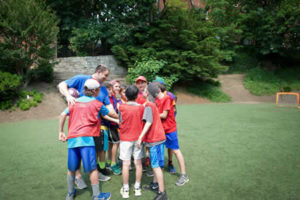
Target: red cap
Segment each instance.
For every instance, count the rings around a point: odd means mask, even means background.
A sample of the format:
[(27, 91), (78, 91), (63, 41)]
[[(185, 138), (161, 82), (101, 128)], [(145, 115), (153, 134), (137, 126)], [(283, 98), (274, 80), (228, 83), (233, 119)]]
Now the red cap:
[(144, 76), (140, 76), (136, 78), (136, 82), (141, 81), (147, 82), (146, 78)]
[(121, 84), (120, 83), (120, 81), (116, 80), (112, 80), (109, 82), (111, 85), (115, 85), (117, 83)]

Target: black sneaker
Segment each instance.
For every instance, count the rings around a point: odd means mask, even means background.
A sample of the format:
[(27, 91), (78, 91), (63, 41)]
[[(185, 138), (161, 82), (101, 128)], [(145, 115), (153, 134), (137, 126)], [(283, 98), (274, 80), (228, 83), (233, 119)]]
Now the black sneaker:
[(158, 183), (151, 182), (149, 185), (144, 185), (143, 188), (144, 190), (148, 190), (157, 192), (159, 187), (158, 184)]
[(103, 175), (108, 176), (110, 175), (110, 171), (107, 169), (106, 168), (102, 169), (98, 168), (98, 171), (103, 174)]
[(156, 198), (155, 196), (154, 200), (168, 200), (166, 192), (158, 192)]

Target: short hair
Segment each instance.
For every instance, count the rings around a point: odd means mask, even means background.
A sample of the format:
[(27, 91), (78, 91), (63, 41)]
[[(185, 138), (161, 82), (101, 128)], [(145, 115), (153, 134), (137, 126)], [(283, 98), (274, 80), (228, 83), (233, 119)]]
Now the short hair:
[(113, 87), (114, 86), (110, 83), (106, 83), (104, 84), (107, 89), (109, 89)]
[(135, 101), (137, 98), (139, 90), (138, 89), (135, 85), (129, 85), (125, 91), (125, 94), (129, 102), (130, 101)]
[(161, 91), (161, 92), (165, 92), (166, 90), (166, 86), (158, 82), (154, 82), (157, 86), (158, 84), (158, 86)]
[(97, 71), (100, 71), (100, 73), (107, 71), (107, 70), (110, 71), (110, 69), (105, 66), (100, 64), (100, 65), (97, 66), (95, 70), (95, 74)]
[(96, 91), (97, 90), (101, 88), (94, 89), (90, 90), (92, 89), (88, 89), (85, 85), (84, 87), (84, 92), (85, 96), (93, 97), (95, 95)]
[(120, 93), (124, 92), (122, 91), (124, 90), (125, 91), (126, 90), (126, 86), (122, 85), (120, 87)]

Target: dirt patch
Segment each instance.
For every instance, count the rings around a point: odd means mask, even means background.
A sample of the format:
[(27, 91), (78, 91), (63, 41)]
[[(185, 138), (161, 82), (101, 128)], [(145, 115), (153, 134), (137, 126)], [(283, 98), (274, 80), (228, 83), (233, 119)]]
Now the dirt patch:
[(39, 83), (35, 83), (31, 85), (30, 85), (29, 89), (35, 88), (37, 91), (42, 92), (44, 93), (44, 97), (42, 103), (38, 104), (38, 106), (36, 107), (32, 107), (27, 111), (23, 111), (18, 108), (17, 110), (12, 112), (6, 111), (0, 111), (0, 123), (3, 122), (12, 122), (25, 120), (32, 119), (41, 119), (54, 118), (59, 116), (60, 114), (66, 107), (67, 106), (57, 89), (55, 84)]
[(269, 96), (257, 96), (253, 95), (245, 88), (243, 84), (244, 76), (243, 74), (230, 74), (226, 75), (220, 75), (218, 79), (221, 83), (222, 87), (222, 90), (232, 98), (232, 102), (235, 103), (261, 103), (259, 102), (266, 103), (274, 103), (276, 98), (275, 95)]

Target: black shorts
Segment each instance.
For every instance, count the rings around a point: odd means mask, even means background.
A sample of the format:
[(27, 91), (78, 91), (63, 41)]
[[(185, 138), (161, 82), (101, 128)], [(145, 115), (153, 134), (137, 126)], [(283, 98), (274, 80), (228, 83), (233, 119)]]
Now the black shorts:
[[(105, 130), (107, 132), (107, 130), (106, 130), (101, 129), (100, 134), (100, 136), (94, 137), (95, 146), (96, 152), (103, 151), (107, 151), (108, 149), (108, 142), (107, 137), (108, 137), (106, 133), (105, 134)], [(105, 136), (106, 134), (106, 138)]]
[(112, 143), (119, 143), (120, 141), (119, 129), (118, 126), (111, 125), (109, 129), (109, 142)]

